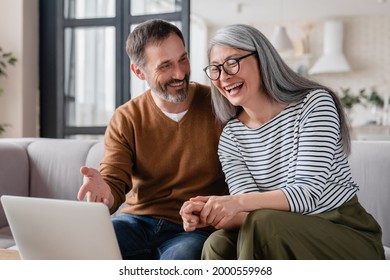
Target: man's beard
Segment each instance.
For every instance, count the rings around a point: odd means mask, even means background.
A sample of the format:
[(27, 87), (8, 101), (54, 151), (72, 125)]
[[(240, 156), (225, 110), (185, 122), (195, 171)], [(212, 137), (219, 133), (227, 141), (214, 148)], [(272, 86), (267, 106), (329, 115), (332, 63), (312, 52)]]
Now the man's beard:
[[(150, 84), (150, 86), (154, 93), (156, 93), (159, 97), (168, 102), (173, 103), (180, 103), (186, 100), (189, 94), (188, 88), (189, 86), (189, 75), (185, 75), (184, 80), (177, 80), (175, 79), (168, 81), (163, 84), (158, 84), (158, 86), (153, 88)], [(185, 85), (185, 87), (179, 90), (175, 90), (175, 94), (171, 94), (168, 90), (169, 85), (172, 84), (179, 83), (183, 82), (184, 81)]]

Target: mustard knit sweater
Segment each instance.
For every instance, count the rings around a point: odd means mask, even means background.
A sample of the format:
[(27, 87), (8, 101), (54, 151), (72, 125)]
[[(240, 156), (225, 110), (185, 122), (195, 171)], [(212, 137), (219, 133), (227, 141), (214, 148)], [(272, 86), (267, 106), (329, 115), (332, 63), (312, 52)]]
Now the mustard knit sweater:
[(222, 128), (216, 121), (212, 113), (210, 93), (208, 87), (192, 82), (189, 87), (196, 92), (186, 115), (178, 122), (173, 121), (160, 110), (155, 103), (149, 90), (142, 95), (129, 101), (118, 108), (114, 114), (107, 128), (105, 139), (105, 153), (100, 165), (100, 171), (104, 179), (110, 187), (115, 200), (111, 212), (115, 211), (126, 199), (127, 207), (121, 212), (139, 215), (146, 215), (180, 224), (183, 224), (179, 212), (184, 201), (199, 195), (222, 195), (228, 193), (227, 187), (217, 153), (219, 138)]

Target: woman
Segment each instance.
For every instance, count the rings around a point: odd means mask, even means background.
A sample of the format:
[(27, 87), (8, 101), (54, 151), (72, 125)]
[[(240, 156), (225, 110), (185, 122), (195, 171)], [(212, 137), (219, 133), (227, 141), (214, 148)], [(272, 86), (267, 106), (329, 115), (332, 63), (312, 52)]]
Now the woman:
[(185, 230), (189, 231), (209, 225), (221, 230), (214, 232), (204, 244), (202, 259), (384, 259), (380, 227), (371, 215), (359, 204), (356, 194), (358, 187), (353, 181), (347, 157), (350, 152), (350, 140), (346, 118), (338, 98), (332, 90), (298, 75), (285, 64), (266, 37), (255, 28), (245, 25), (232, 25), (220, 29), (211, 40), (209, 48), (209, 65), (204, 69), (212, 84), (212, 99), (216, 117), (226, 125), (220, 139), (218, 154), (230, 189), (230, 196), (196, 197), (185, 203), (181, 210)]

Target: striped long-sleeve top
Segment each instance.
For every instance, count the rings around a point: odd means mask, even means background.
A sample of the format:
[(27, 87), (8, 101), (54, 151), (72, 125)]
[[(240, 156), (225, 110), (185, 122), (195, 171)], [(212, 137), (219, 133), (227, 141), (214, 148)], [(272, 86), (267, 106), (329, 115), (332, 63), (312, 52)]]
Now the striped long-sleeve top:
[(229, 188), (231, 195), (236, 194), (277, 190), (282, 190), (287, 197), (290, 207), (290, 211), (306, 214), (314, 214), (329, 211), (338, 207), (352, 198), (358, 190), (358, 186), (353, 182), (347, 157), (343, 151), (343, 147), (340, 136), (339, 116), (332, 96), (324, 90), (314, 90), (307, 95), (302, 102), (291, 104), (271, 120), (255, 130), (247, 127), (237, 119), (233, 119), (226, 124), (220, 139), (218, 153)]

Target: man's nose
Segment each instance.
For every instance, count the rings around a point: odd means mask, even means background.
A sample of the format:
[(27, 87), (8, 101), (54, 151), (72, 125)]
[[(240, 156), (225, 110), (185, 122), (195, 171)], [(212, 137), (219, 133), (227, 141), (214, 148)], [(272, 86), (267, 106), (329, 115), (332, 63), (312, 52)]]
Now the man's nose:
[(176, 65), (175, 66), (173, 72), (173, 77), (174, 79), (183, 80), (186, 74), (187, 68), (187, 67), (183, 65), (178, 64)]

